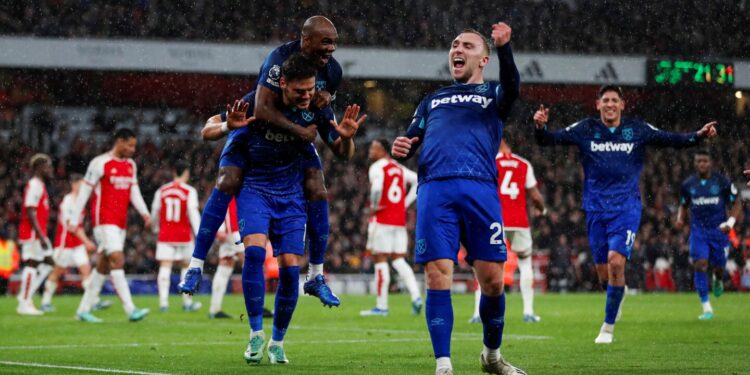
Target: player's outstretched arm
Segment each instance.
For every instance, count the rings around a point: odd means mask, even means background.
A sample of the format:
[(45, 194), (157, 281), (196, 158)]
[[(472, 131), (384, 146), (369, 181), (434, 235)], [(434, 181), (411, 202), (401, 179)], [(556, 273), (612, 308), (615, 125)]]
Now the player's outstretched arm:
[(330, 145), (331, 149), (338, 158), (348, 160), (352, 159), (355, 149), (355, 145), (353, 141), (353, 138), (362, 124), (366, 119), (368, 115), (359, 116), (360, 106), (356, 104), (354, 104), (347, 107), (343, 117), (340, 122), (336, 123), (335, 119), (330, 120), (330, 124), (338, 134), (339, 138)]
[(512, 30), (508, 24), (502, 22), (493, 25), (491, 35), (497, 50), (500, 68), (500, 81), (503, 92), (502, 99), (498, 105), (498, 111), (500, 118), (504, 121), (506, 121), (514, 102), (519, 96), (520, 92), (520, 75), (514, 61), (513, 55), (510, 43)]
[(692, 147), (698, 145), (701, 140), (711, 138), (717, 136), (716, 121), (712, 121), (704, 125), (701, 129), (696, 132), (688, 133), (674, 133), (661, 130), (650, 125), (648, 126), (651, 130), (648, 140), (648, 144), (663, 147), (683, 148)]
[(547, 125), (549, 118), (549, 109), (542, 105), (539, 108), (535, 113), (533, 117), (535, 128), (534, 134), (537, 144), (541, 146), (566, 145), (573, 145), (577, 144), (577, 137), (574, 130), (575, 124), (565, 129), (552, 132), (547, 130)]
[(247, 126), (257, 119), (253, 116), (249, 116), (248, 111), (250, 103), (248, 103), (243, 100), (235, 100), (233, 105), (226, 104), (226, 121), (222, 121), (222, 115), (215, 115), (209, 118), (201, 131), (201, 135), (203, 140), (211, 141), (220, 139), (227, 135), (232, 130)]
[(304, 142), (313, 142), (317, 136), (317, 131), (316, 126), (302, 127), (294, 123), (288, 119), (277, 109), (274, 103), (279, 99), (277, 93), (266, 87), (258, 84), (255, 97), (255, 106), (254, 115), (258, 120), (265, 121), (278, 128), (298, 137)]

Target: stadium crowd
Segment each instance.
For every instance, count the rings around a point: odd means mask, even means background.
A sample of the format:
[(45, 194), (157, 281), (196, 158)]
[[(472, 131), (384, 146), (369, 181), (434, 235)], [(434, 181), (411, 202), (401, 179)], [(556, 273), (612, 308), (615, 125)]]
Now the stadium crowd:
[(32, 0), (3, 2), (0, 6), (0, 34), (51, 37), (138, 38), (192, 40), (249, 43), (261, 41), (273, 44), (295, 38), (303, 20), (314, 14), (328, 14), (338, 29), (342, 43), (347, 45), (380, 46), (395, 48), (445, 48), (457, 31), (466, 27), (484, 28), (501, 19), (513, 26), (514, 47), (517, 51), (553, 53), (599, 53), (696, 56), (705, 57), (750, 57), (750, 38), (743, 37), (750, 22), (750, 4), (746, 1), (701, 1), (697, 0), (632, 2), (589, 0), (511, 0), (492, 2), (461, 0), (394, 0), (377, 2), (292, 0), (247, 3), (239, 0), (189, 1), (140, 0), (133, 1)]
[[(550, 290), (590, 290), (598, 287), (588, 247), (584, 214), (579, 210), (582, 181), (575, 148), (543, 149), (534, 145), (530, 117), (537, 103), (523, 100), (515, 109), (505, 133), (515, 152), (530, 159), (550, 211), (547, 216), (533, 218), (532, 229), (536, 248), (548, 257), (547, 280)], [(692, 286), (687, 244), (688, 228), (676, 231), (671, 224), (678, 206), (678, 191), (681, 181), (693, 172), (691, 151), (649, 151), (642, 179), (642, 190), (645, 206), (642, 224), (629, 265), (628, 281), (634, 289), (689, 290)], [(54, 208), (67, 190), (67, 176), (73, 172), (83, 173), (90, 159), (107, 149), (107, 126), (95, 126), (93, 133), (81, 134), (55, 117), (54, 113), (40, 107), (25, 121), (22, 115), (5, 123), (0, 142), (0, 226), (10, 238), (15, 238), (29, 156), (40, 149), (53, 154), (55, 176), (49, 187)], [(342, 273), (372, 272), (372, 258), (365, 251), (367, 216), (364, 212), (368, 191), (366, 150), (367, 132), (358, 139), (359, 149), (354, 159), (347, 163), (335, 160), (330, 152), (322, 150), (331, 205), (331, 226), (327, 270)], [(200, 142), (198, 132), (202, 124), (194, 115), (186, 114), (174, 121), (195, 125), (178, 132), (172, 127), (163, 127), (156, 136), (141, 136), (135, 158), (139, 168), (140, 185), (148, 205), (158, 186), (170, 180), (170, 164), (179, 158), (193, 165), (191, 184), (196, 187), (203, 203), (213, 186), (221, 143)], [(655, 95), (647, 104), (637, 105), (632, 111), (658, 126), (675, 131), (691, 131), (707, 120), (706, 109), (687, 102), (671, 101)], [(715, 158), (715, 168), (739, 183), (742, 167), (750, 165), (745, 152), (743, 140), (733, 136), (741, 127), (740, 121), (731, 114), (720, 118), (720, 138), (708, 145)], [(159, 266), (155, 259), (155, 236), (144, 228), (132, 209), (126, 247), (128, 273), (155, 273)], [(552, 127), (558, 129), (592, 113), (579, 105), (557, 104), (552, 106)], [(739, 224), (730, 257), (740, 270), (744, 267), (750, 248), (750, 226)], [(120, 112), (115, 120), (97, 113), (92, 121), (107, 124), (131, 123), (137, 116), (135, 110), (129, 119)], [(408, 120), (386, 121), (375, 116), (368, 125), (370, 129), (405, 124)], [(31, 125), (38, 130), (24, 137), (17, 132)], [(408, 227), (413, 231), (415, 214), (412, 208)], [(655, 276), (658, 272), (672, 274), (662, 280)], [(39, 130), (39, 121), (53, 122)], [(56, 129), (54, 134), (45, 133), (45, 129)], [(51, 220), (53, 224), (57, 213), (53, 210)], [(470, 272), (466, 265), (460, 265), (463, 271)], [(216, 258), (209, 258), (209, 264), (215, 264)]]

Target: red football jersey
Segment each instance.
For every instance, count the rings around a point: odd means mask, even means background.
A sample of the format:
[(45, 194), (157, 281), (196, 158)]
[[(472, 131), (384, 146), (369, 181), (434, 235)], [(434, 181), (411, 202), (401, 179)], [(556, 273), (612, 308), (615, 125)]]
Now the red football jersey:
[(377, 205), (378, 209), (375, 213), (375, 222), (383, 224), (399, 226), (406, 226), (406, 220), (407, 197), (406, 186), (407, 183), (412, 186), (416, 186), (417, 182), (417, 174), (388, 158), (383, 158), (373, 163), (368, 171), (372, 193), (380, 191), (380, 198)]
[(131, 189), (137, 182), (135, 162), (131, 159), (122, 159), (114, 157), (110, 152), (94, 158), (89, 165), (84, 181), (94, 189), (91, 205), (91, 213), (94, 226), (105, 225), (115, 225), (121, 228), (126, 229), (128, 207), (131, 199)]
[[(71, 249), (82, 245), (82, 241), (67, 230), (67, 223), (73, 214), (75, 199), (72, 193), (65, 195), (60, 205), (59, 209), (54, 246), (56, 248)], [(78, 227), (83, 228), (83, 221), (84, 211), (80, 211), (79, 214)]]
[(19, 241), (24, 242), (36, 240), (38, 239), (28, 216), (27, 207), (31, 207), (36, 208), (36, 212), (38, 223), (42, 232), (47, 235), (47, 224), (49, 216), (49, 201), (48, 196), (44, 182), (37, 177), (32, 177), (27, 183), (24, 189), (23, 203), (21, 211), (21, 221), (19, 227)]
[(228, 207), (224, 222), (222, 226), (222, 230), (227, 234), (228, 238), (231, 238), (231, 234), (239, 231), (238, 221), (237, 214), (237, 207), (235, 198), (232, 198)]
[(197, 215), (198, 203), (197, 192), (192, 186), (174, 181), (160, 187), (155, 194), (152, 206), (152, 217), (159, 219), (159, 227), (158, 242), (178, 244), (182, 244), (191, 242), (196, 228), (192, 228), (191, 219), (191, 215)]
[(529, 228), (529, 224), (526, 197), (526, 190), (535, 187), (537, 183), (531, 164), (525, 159), (515, 154), (507, 154), (499, 153), (496, 157), (496, 163), (498, 171), (498, 192), (501, 203), (503, 223), (505, 229), (524, 229)]

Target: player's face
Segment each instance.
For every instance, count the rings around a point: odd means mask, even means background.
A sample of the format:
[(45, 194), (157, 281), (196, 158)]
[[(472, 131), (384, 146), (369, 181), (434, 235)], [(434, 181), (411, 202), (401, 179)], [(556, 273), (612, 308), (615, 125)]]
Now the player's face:
[(463, 83), (468, 82), (473, 76), (478, 75), (481, 77), (482, 69), (489, 61), (489, 57), (487, 51), (485, 51), (484, 43), (482, 39), (479, 35), (472, 33), (462, 33), (457, 36), (452, 43), (449, 53), (449, 66), (452, 77), (455, 81)]
[(377, 141), (373, 141), (370, 146), (368, 152), (368, 157), (370, 161), (374, 161), (378, 160), (383, 157), (386, 152), (380, 142)]
[(41, 175), (46, 178), (51, 178), (53, 174), (53, 170), (52, 165), (50, 161), (46, 161), (39, 167), (40, 169)]
[(321, 27), (320, 29), (316, 30), (304, 38), (306, 56), (319, 68), (324, 67), (329, 61), (336, 49), (338, 36), (336, 29), (332, 27)]
[(282, 78), (280, 84), (284, 98), (284, 102), (290, 106), (294, 106), (300, 109), (308, 109), (315, 91), (315, 77), (299, 80), (287, 82)]
[(608, 91), (603, 94), (601, 98), (597, 100), (597, 109), (600, 113), (602, 121), (608, 124), (618, 124), (621, 118), (622, 111), (624, 110), (625, 103), (616, 91)]
[(126, 139), (118, 139), (116, 142), (116, 152), (120, 158), (130, 158), (134, 155), (136, 147), (137, 141), (138, 140), (134, 137)]
[(705, 174), (709, 172), (712, 166), (711, 159), (708, 155), (702, 155), (698, 154), (700, 155), (695, 155), (694, 162), (694, 166), (699, 174)]

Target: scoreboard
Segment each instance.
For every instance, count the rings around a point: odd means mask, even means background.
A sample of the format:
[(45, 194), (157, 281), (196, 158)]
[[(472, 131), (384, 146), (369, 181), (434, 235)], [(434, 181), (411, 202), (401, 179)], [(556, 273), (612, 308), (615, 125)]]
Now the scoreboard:
[(734, 84), (734, 77), (735, 71), (733, 63), (729, 62), (700, 61), (694, 60), (658, 59), (660, 60), (650, 60), (648, 63), (649, 84), (664, 86), (684, 86), (707, 87), (732, 87)]

